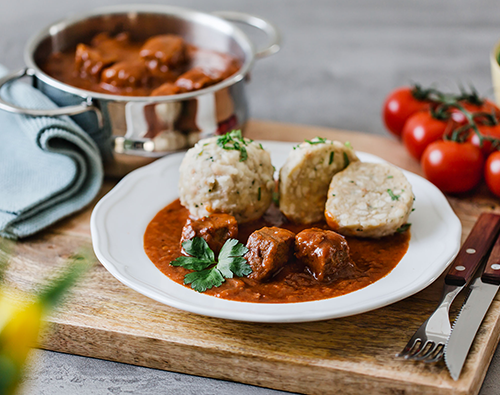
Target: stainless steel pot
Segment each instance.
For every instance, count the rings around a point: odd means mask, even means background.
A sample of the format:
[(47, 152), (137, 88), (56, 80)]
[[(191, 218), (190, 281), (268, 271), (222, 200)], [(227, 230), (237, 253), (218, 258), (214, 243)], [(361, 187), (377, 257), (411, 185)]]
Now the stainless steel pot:
[[(245, 90), (245, 79), (255, 59), (272, 55), (279, 50), (280, 38), (277, 29), (266, 20), (246, 14), (234, 12), (218, 12), (208, 14), (182, 8), (159, 5), (126, 5), (98, 9), (86, 15), (65, 19), (47, 27), (30, 39), (25, 50), (26, 68), (8, 75), (0, 80), (0, 87), (14, 80), (27, 76), (33, 77), (33, 85), (62, 107), (52, 110), (31, 110), (12, 105), (0, 97), (0, 109), (14, 113), (36, 116), (51, 116), (70, 115), (99, 145), (109, 175), (121, 175), (157, 157), (192, 146), (198, 140), (230, 129), (243, 127), (248, 117), (248, 108)], [(106, 94), (79, 89), (54, 79), (42, 71), (39, 66), (52, 53), (74, 48), (80, 42), (88, 42), (92, 37), (101, 32), (117, 33), (121, 31), (129, 31), (133, 40), (144, 40), (152, 35), (172, 33), (180, 35), (188, 42), (202, 48), (230, 54), (238, 59), (242, 65), (239, 72), (217, 84), (198, 91), (168, 96), (144, 97), (135, 97)], [(264, 49), (256, 51), (252, 42), (242, 31), (229, 21), (242, 22), (262, 30), (267, 34), (269, 43)]]

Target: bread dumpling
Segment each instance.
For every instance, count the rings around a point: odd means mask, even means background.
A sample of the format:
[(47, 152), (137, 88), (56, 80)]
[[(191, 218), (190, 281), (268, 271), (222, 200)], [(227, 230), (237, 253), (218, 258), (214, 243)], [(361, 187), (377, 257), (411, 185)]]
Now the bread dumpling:
[(401, 170), (394, 166), (387, 163), (371, 163), (357, 162), (352, 164), (343, 171), (335, 175), (330, 183), (325, 211), (326, 220), (330, 228), (346, 236), (352, 236), (378, 238), (389, 235), (394, 233), (406, 223), (412, 210), (414, 198), (411, 185)]
[(350, 145), (317, 137), (311, 141), (307, 141), (295, 147), (289, 154), (285, 163), (280, 171), (279, 191), (280, 195), (279, 200), (280, 210), (292, 222), (303, 224), (308, 224), (324, 220), (324, 212), (328, 189), (333, 175), (344, 169), (351, 163), (359, 160)]
[(192, 148), (188, 150), (181, 164), (180, 169), (179, 191), (181, 204), (189, 210), (191, 217), (198, 219), (214, 213), (223, 213), (233, 215), (239, 224), (260, 218), (271, 204), (275, 183), (273, 176), (274, 170), (269, 153), (260, 144), (248, 139), (242, 138), (240, 133), (232, 132), (222, 136), (217, 136), (201, 140)]

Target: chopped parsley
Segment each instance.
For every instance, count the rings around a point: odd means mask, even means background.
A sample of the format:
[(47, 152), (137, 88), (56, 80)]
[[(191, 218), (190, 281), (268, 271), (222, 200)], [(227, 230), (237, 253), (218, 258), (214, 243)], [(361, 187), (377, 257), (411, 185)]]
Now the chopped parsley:
[(411, 224), (412, 223), (407, 223), (405, 224), (404, 224), (396, 230), (398, 233), (402, 233), (406, 231), (410, 228)]
[(217, 140), (217, 145), (222, 148), (226, 150), (236, 150), (240, 152), (240, 162), (245, 161), (248, 157), (247, 151), (245, 147), (249, 143), (242, 137), (241, 130), (236, 130), (221, 136)]
[(333, 163), (334, 159), (334, 154), (333, 150), (330, 154), (329, 161), (329, 165), (331, 165)]
[(248, 249), (236, 239), (228, 239), (223, 246), (218, 257), (218, 263), (215, 259), (214, 253), (203, 238), (199, 237), (195, 237), (182, 243), (183, 250), (191, 256), (182, 256), (169, 263), (173, 266), (180, 266), (193, 271), (185, 275), (184, 280), (184, 284), (191, 284), (191, 287), (198, 292), (203, 292), (214, 287), (218, 287), (224, 282), (226, 278), (231, 278), (235, 275), (240, 277), (245, 276), (251, 273), (252, 269), (243, 256), (248, 252)]
[(399, 200), (400, 195), (395, 195), (391, 189), (387, 189), (387, 191), (393, 201)]
[(258, 190), (258, 201), (262, 200), (261, 199), (261, 187), (259, 187)]
[(328, 139), (321, 137), (315, 137), (315, 139), (311, 140), (303, 140), (306, 142), (312, 145), (326, 143), (326, 140)]
[(272, 198), (273, 202), (278, 208), (279, 206), (279, 192), (275, 191), (274, 193), (273, 191)]
[(391, 175), (387, 176), (387, 179), (392, 179), (393, 177), (394, 176)]
[(348, 141), (346, 141), (344, 145), (348, 148), (353, 149), (353, 148), (352, 144)]
[(343, 152), (343, 155), (345, 164), (344, 168), (345, 167), (349, 166), (350, 162), (349, 158), (346, 152)]

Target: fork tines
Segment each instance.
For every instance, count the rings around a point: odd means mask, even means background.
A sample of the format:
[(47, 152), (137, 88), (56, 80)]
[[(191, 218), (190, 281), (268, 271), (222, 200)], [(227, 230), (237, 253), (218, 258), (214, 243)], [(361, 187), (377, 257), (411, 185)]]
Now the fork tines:
[(403, 357), (410, 360), (421, 361), (429, 363), (437, 362), (443, 358), (444, 350), (444, 343), (440, 342), (428, 341), (424, 343), (421, 339), (417, 338), (416, 340), (411, 339), (405, 347), (402, 352), (396, 355), (396, 357)]

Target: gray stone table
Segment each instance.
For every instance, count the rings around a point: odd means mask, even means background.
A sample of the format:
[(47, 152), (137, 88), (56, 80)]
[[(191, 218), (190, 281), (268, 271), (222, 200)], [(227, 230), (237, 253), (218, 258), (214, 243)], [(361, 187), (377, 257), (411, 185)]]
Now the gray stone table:
[[(385, 96), (392, 88), (415, 81), (425, 84), (436, 83), (445, 90), (456, 90), (459, 84), (474, 84), (480, 93), (492, 96), (488, 54), (500, 35), (500, 2), (493, 0), (466, 1), (462, 0), (363, 1), (359, 0), (211, 0), (169, 0), (169, 4), (209, 11), (218, 10), (238, 10), (262, 16), (274, 22), (281, 30), (284, 42), (282, 51), (273, 57), (258, 61), (254, 68), (249, 89), (251, 112), (255, 118), (355, 130), (386, 135), (379, 111)], [(282, 392), (256, 387), (45, 351), (35, 351), (34, 370), (26, 380), (25, 394), (111, 394), (132, 393), (163, 394), (269, 394)], [(95, 7), (128, 2), (116, 0), (0, 0), (0, 62), (12, 69), (21, 67), (24, 44), (31, 35), (49, 23), (72, 14), (87, 11)], [(496, 353), (481, 391), (481, 395), (497, 394), (500, 386), (500, 352)]]

